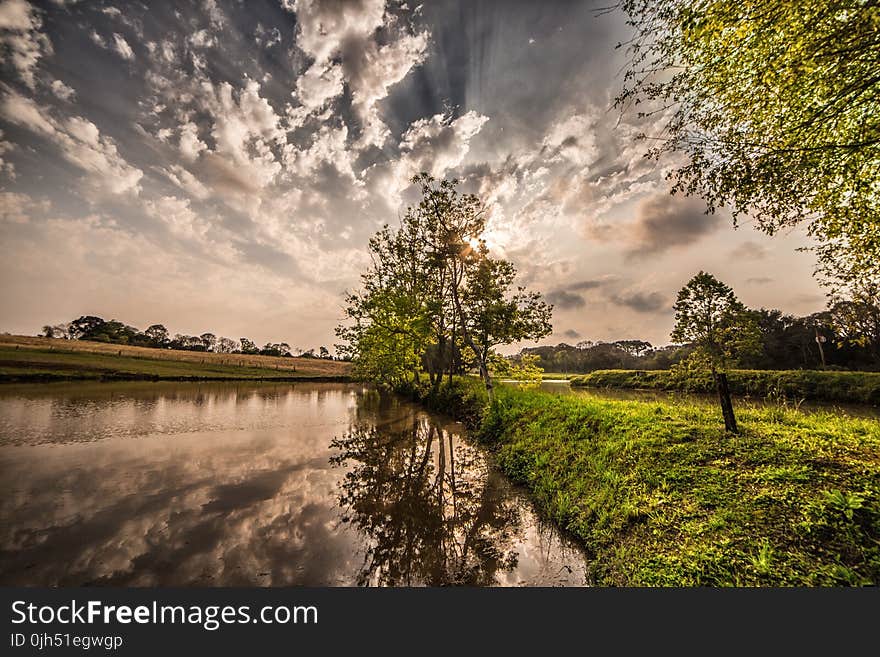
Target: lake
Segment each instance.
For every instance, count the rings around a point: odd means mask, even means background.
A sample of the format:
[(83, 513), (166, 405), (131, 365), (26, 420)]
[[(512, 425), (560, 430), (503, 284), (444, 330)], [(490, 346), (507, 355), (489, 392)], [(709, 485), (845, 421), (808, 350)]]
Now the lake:
[(135, 586), (442, 585), (585, 585), (589, 577), (583, 551), (537, 516), (528, 498), (496, 469), (487, 450), (467, 439), (461, 425), (395, 397), (356, 384), (309, 384), (83, 383), (0, 387), (0, 585), (78, 586), (91, 585)]

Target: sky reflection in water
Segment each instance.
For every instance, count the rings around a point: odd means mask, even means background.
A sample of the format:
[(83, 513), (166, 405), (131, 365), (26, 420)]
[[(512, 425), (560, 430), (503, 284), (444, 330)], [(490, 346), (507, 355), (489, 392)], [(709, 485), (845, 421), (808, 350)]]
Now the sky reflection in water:
[(327, 585), (581, 585), (587, 581), (583, 554), (537, 518), (527, 500), (489, 465), (485, 451), (460, 438), (461, 427), (397, 399), (354, 385), (324, 384), (267, 385), (207, 384), (107, 384), (6, 387), (0, 394), (0, 585), (236, 586)]

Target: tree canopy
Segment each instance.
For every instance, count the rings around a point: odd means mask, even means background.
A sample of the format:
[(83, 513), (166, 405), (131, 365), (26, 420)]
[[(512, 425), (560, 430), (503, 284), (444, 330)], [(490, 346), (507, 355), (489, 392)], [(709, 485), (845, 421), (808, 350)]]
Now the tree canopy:
[[(849, 281), (872, 275), (867, 265), (880, 261), (880, 4), (875, 0), (826, 0), (817, 3), (794, 0), (747, 0), (739, 2), (716, 0), (621, 0), (635, 34), (626, 45), (630, 59), (623, 90), (616, 102), (625, 110), (641, 104), (640, 116), (659, 122), (659, 128), (644, 136), (653, 141), (652, 156), (671, 151), (684, 152), (688, 161), (671, 173), (675, 189), (703, 196), (711, 209), (729, 205), (735, 217), (748, 216), (769, 234), (804, 221), (818, 242), (819, 272), (834, 289), (842, 273)], [(839, 266), (843, 254), (850, 254), (850, 268), (844, 272)]]
[(490, 364), (496, 346), (524, 340), (536, 340), (550, 333), (552, 308), (538, 294), (513, 285), (517, 272), (510, 262), (491, 257), (481, 236), (485, 228), (485, 207), (475, 195), (459, 193), (457, 180), (437, 181), (425, 173), (412, 179), (420, 186), (422, 196), (418, 205), (408, 209), (398, 230), (385, 226), (368, 242), (372, 265), (362, 276), (363, 288), (346, 296), (346, 317), (350, 322), (337, 327), (337, 334), (344, 342), (336, 347), (354, 360), (356, 372), (365, 378), (393, 385), (426, 371), (433, 385), (439, 385), (445, 373), (451, 376), (471, 366), (477, 368), (491, 394)]

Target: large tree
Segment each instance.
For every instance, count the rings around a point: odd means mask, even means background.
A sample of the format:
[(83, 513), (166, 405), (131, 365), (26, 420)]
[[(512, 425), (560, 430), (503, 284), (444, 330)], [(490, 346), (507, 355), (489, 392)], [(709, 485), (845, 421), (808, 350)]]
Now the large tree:
[(492, 383), (488, 365), (494, 347), (522, 340), (537, 339), (549, 333), (551, 308), (536, 294), (512, 287), (516, 272), (513, 264), (492, 258), (481, 238), (485, 225), (485, 208), (476, 196), (459, 193), (456, 180), (437, 181), (425, 173), (412, 179), (421, 188), (422, 197), (418, 205), (408, 209), (398, 230), (386, 226), (370, 240), (371, 267), (362, 276), (363, 288), (346, 296), (346, 315), (350, 322), (337, 328), (337, 335), (344, 340), (337, 351), (354, 359), (356, 372), (364, 377), (393, 385), (412, 375), (414, 379), (426, 370), (433, 386), (439, 386), (445, 371), (452, 375), (464, 352), (470, 353), (491, 397)]
[(675, 342), (692, 344), (695, 349), (689, 359), (689, 364), (709, 368), (714, 379), (727, 431), (738, 432), (727, 380), (726, 371), (739, 358), (757, 350), (761, 342), (757, 327), (744, 306), (737, 298), (731, 288), (707, 272), (700, 271), (679, 292), (674, 306), (675, 314), (675, 325), (670, 338)]
[(854, 255), (850, 276), (862, 277), (866, 263), (880, 261), (880, 4), (875, 0), (824, 0), (818, 3), (795, 0), (621, 0), (635, 34), (627, 44), (630, 62), (618, 103), (624, 110), (639, 105), (641, 117), (656, 124), (644, 135), (653, 142), (652, 156), (673, 150), (687, 155), (685, 163), (671, 174), (676, 189), (703, 196), (712, 210), (726, 204), (736, 216), (747, 215), (769, 234), (804, 221), (817, 241), (821, 272), (834, 287), (840, 254)]

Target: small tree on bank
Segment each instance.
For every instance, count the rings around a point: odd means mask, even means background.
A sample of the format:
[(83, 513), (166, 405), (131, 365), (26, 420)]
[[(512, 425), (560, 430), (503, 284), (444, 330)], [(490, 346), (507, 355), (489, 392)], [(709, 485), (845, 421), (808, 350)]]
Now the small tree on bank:
[(759, 344), (758, 329), (753, 319), (748, 315), (746, 307), (737, 299), (732, 289), (710, 274), (700, 270), (679, 292), (674, 306), (675, 314), (675, 325), (671, 335), (673, 342), (690, 343), (696, 348), (688, 360), (692, 365), (710, 370), (718, 393), (726, 430), (733, 433), (739, 433), (732, 405), (727, 377), (727, 369), (738, 359), (756, 350)]

